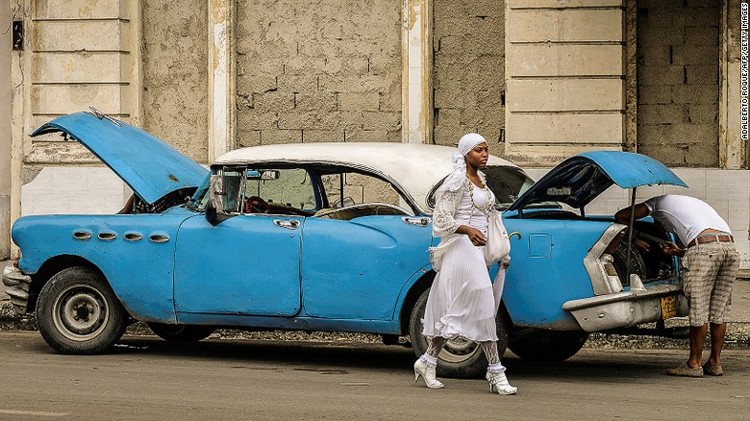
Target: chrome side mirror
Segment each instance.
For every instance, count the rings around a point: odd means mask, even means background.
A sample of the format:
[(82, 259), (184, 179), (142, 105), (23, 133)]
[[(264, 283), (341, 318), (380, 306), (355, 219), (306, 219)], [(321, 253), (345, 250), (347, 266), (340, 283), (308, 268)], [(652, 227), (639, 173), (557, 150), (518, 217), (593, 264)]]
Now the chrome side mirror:
[(208, 202), (206, 206), (205, 216), (208, 222), (215, 226), (229, 218), (224, 209), (224, 197), (226, 194), (223, 190), (223, 178), (221, 174), (210, 175), (208, 192), (209, 198)]

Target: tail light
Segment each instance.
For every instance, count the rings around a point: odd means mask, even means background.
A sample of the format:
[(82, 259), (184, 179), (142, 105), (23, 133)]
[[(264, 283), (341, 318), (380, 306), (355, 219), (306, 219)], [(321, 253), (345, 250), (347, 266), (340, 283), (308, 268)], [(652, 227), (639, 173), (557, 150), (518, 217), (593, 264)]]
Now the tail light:
[(613, 239), (606, 248), (604, 252), (606, 254), (613, 255), (617, 249), (618, 249), (625, 238), (625, 230), (623, 230), (623, 231), (613, 238)]

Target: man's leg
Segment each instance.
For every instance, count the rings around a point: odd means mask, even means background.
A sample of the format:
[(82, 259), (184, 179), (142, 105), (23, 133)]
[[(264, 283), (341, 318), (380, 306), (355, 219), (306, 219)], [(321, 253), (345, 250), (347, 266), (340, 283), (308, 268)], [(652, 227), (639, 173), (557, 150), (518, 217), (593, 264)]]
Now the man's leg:
[(711, 354), (708, 360), (710, 365), (715, 366), (720, 366), (720, 355), (723, 347), (725, 335), (727, 327), (727, 323), (716, 324), (711, 322), (710, 326), (711, 336)]
[(691, 368), (698, 368), (702, 366), (702, 354), (705, 344), (705, 339), (708, 329), (708, 324), (705, 324), (699, 327), (691, 326), (689, 333), (689, 346), (690, 348), (689, 359), (686, 364)]
[(709, 317), (711, 337), (711, 354), (708, 361), (709, 365), (716, 367), (720, 367), (720, 356), (724, 343), (725, 335), (731, 311), (732, 295), (733, 284), (736, 278), (739, 267), (739, 254), (736, 250), (734, 244), (731, 243), (727, 244), (723, 244), (724, 258), (722, 263), (716, 275), (711, 297)]
[(690, 324), (689, 339), (689, 358), (687, 362), (688, 367), (694, 369), (702, 367), (702, 354), (705, 344), (706, 335), (708, 331), (709, 305), (713, 282), (719, 267), (712, 255), (699, 253), (699, 248), (707, 250), (710, 246), (698, 246), (688, 249), (683, 259), (683, 289), (689, 303), (689, 320)]

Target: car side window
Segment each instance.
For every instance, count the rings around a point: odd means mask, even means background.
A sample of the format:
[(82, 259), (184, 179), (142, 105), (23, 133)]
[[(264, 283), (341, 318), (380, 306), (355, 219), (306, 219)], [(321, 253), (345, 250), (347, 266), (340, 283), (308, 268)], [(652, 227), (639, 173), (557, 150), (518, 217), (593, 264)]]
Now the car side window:
[(246, 213), (302, 214), (312, 213), (316, 210), (315, 189), (310, 176), (304, 168), (278, 169), (254, 169), (248, 168), (245, 172), (243, 191), (244, 206), (242, 210)]
[(324, 174), (321, 177), (322, 184), (329, 208), (338, 208), (356, 205), (372, 203), (382, 203), (397, 206), (401, 206), (402, 200), (400, 195), (393, 187), (390, 183), (372, 176), (356, 173), (345, 173)]

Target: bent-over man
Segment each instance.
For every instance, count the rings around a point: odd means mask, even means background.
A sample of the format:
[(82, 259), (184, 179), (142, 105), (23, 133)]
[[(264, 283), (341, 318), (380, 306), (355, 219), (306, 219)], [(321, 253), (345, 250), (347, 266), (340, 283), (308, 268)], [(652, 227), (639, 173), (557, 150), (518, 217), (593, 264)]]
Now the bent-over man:
[[(615, 214), (615, 218), (619, 223), (628, 224), (633, 211), (635, 220), (650, 215), (665, 228), (675, 234), (682, 244), (666, 243), (662, 245), (662, 252), (669, 255), (682, 256), (682, 279), (684, 293), (689, 303), (689, 339), (690, 353), (687, 362), (667, 370), (667, 374), (676, 376), (701, 377), (705, 374), (719, 376), (723, 374), (720, 357), (730, 313), (732, 289), (739, 267), (739, 258), (729, 226), (712, 207), (699, 199), (682, 195), (669, 194), (652, 198), (635, 206), (622, 209)], [(706, 363), (702, 366), (702, 354), (710, 321), (711, 353)], [(635, 245), (643, 248), (645, 243), (634, 241)]]

